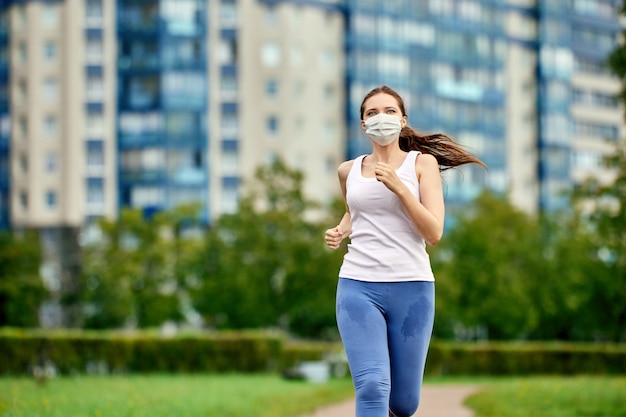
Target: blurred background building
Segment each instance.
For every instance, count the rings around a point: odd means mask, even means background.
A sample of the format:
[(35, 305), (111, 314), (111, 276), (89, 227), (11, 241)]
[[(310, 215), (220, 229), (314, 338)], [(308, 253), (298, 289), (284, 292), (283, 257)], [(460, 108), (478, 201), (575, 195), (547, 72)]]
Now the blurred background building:
[(235, 209), (244, 184), (257, 167), (279, 157), (305, 174), (305, 195), (326, 204), (340, 194), (335, 170), (340, 162), (371, 150), (359, 124), (359, 106), (366, 92), (383, 83), (399, 91), (406, 100), (409, 124), (423, 132), (443, 131), (473, 149), (491, 167), (489, 171), (471, 168), (446, 178), (447, 203), (452, 206), (469, 201), (484, 188), (508, 193), (513, 203), (528, 213), (562, 208), (567, 202), (562, 193), (590, 174), (605, 175), (600, 161), (610, 145), (625, 133), (622, 109), (614, 98), (620, 87), (603, 64), (609, 52), (616, 46), (620, 29), (617, 0), (135, 0), (0, 0), (0, 228), (40, 228), (49, 259), (41, 271), (51, 286), (76, 268), (78, 239), (99, 216), (115, 218), (122, 207), (140, 208), (148, 214), (189, 202), (200, 202), (205, 223)]

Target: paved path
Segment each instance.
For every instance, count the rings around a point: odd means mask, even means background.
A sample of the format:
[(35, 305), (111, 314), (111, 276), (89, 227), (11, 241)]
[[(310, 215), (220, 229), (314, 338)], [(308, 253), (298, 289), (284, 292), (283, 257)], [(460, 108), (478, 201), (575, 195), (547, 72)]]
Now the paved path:
[[(418, 411), (413, 417), (473, 417), (473, 413), (463, 405), (464, 400), (470, 395), (478, 391), (479, 387), (460, 385), (445, 385), (426, 385), (422, 387), (421, 403)], [(354, 399), (351, 400), (338, 404), (322, 408), (313, 413), (302, 417), (355, 417), (355, 408)]]

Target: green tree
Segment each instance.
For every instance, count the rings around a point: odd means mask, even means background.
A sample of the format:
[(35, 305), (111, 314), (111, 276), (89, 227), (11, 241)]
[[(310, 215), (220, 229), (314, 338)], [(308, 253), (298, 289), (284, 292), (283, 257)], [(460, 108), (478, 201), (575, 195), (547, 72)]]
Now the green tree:
[(248, 186), (236, 213), (225, 215), (216, 221), (207, 237), (205, 248), (197, 263), (202, 282), (193, 295), (194, 305), (209, 325), (221, 328), (248, 328), (280, 326), (302, 335), (319, 337), (334, 328), (334, 291), (336, 284), (339, 257), (324, 248), (322, 226), (305, 218), (308, 214), (319, 206), (302, 195), (302, 172), (290, 168), (280, 159), (269, 165), (258, 168), (254, 179)]
[(185, 225), (197, 217), (197, 206), (177, 208), (171, 212), (160, 213), (146, 220), (140, 210), (124, 209), (116, 221), (103, 219), (99, 225), (103, 238), (85, 248), (83, 269), (84, 291), (83, 295), (86, 308), (85, 328), (112, 328), (128, 325), (143, 327), (157, 326), (168, 320), (181, 321), (185, 311), (184, 298), (187, 286), (194, 283), (189, 264), (201, 246), (201, 239), (184, 238)]
[(0, 326), (35, 327), (39, 324), (38, 314), (39, 308), (47, 294), (39, 274), (39, 266), (41, 262), (40, 247), (37, 234), (31, 231), (16, 233), (4, 230), (0, 235)]
[(531, 216), (516, 209), (504, 198), (485, 192), (455, 216), (455, 223), (438, 246), (430, 249), (437, 278), (437, 305), (435, 335), (441, 337), (554, 340), (591, 340), (607, 337), (613, 324), (618, 328), (623, 327), (614, 311), (623, 309), (617, 299), (624, 296), (623, 280), (615, 280), (599, 256), (598, 233), (589, 229), (590, 222), (574, 211), (545, 213), (540, 216)]
[(527, 335), (539, 322), (539, 312), (528, 290), (530, 281), (545, 276), (545, 266), (542, 261), (541, 236), (538, 224), (526, 215), (509, 204), (504, 197), (499, 197), (485, 191), (465, 210), (456, 214), (453, 227), (448, 231), (439, 245), (431, 249), (434, 270), (437, 276), (436, 335), (451, 337), (455, 330), (463, 329), (469, 338), (511, 339)]
[(540, 309), (540, 319), (537, 326), (530, 332), (529, 337), (538, 340), (554, 339), (561, 340), (593, 340), (597, 335), (597, 329), (603, 328), (602, 318), (594, 313), (604, 307), (592, 305), (592, 296), (598, 277), (604, 273), (605, 269), (597, 257), (593, 242), (595, 237), (588, 229), (585, 223), (575, 211), (545, 213), (540, 219), (542, 241), (541, 248), (546, 272), (542, 279), (532, 281), (533, 285), (529, 290), (532, 298)]
[(605, 158), (606, 167), (614, 173), (614, 179), (608, 183), (603, 183), (595, 177), (588, 178), (574, 193), (574, 200), (587, 225), (593, 232), (594, 257), (599, 261), (599, 265), (593, 276), (593, 285), (589, 307), (601, 326), (597, 329), (599, 337), (618, 341), (626, 339), (626, 304), (623, 299), (626, 294), (626, 139), (614, 144), (614, 152)]

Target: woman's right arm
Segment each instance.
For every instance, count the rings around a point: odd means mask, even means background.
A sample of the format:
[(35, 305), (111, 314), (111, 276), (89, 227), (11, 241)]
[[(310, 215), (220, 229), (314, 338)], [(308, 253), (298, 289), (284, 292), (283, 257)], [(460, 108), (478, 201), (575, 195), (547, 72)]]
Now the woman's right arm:
[(350, 213), (346, 198), (346, 180), (354, 161), (346, 161), (341, 164), (338, 169), (338, 175), (346, 209), (346, 211), (338, 225), (333, 228), (326, 230), (325, 235), (326, 244), (329, 248), (334, 250), (338, 248), (344, 238), (350, 235), (352, 230)]

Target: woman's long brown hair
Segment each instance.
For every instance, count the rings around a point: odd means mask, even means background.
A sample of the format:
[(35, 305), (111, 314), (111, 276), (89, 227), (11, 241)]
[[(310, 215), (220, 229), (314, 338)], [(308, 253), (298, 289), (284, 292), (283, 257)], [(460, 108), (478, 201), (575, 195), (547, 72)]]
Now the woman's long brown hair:
[[(406, 152), (414, 150), (433, 155), (437, 160), (441, 171), (459, 166), (465, 164), (475, 164), (487, 168), (486, 164), (473, 154), (469, 152), (460, 144), (453, 139), (443, 133), (439, 133), (424, 135), (417, 132), (412, 128), (407, 125), (400, 131), (399, 144), (400, 148)], [(393, 96), (397, 101), (403, 116), (406, 116), (404, 102), (400, 95), (388, 86), (379, 86), (370, 91), (365, 97), (362, 102), (360, 110), (361, 121), (363, 119), (365, 102), (373, 96), (381, 93)]]

